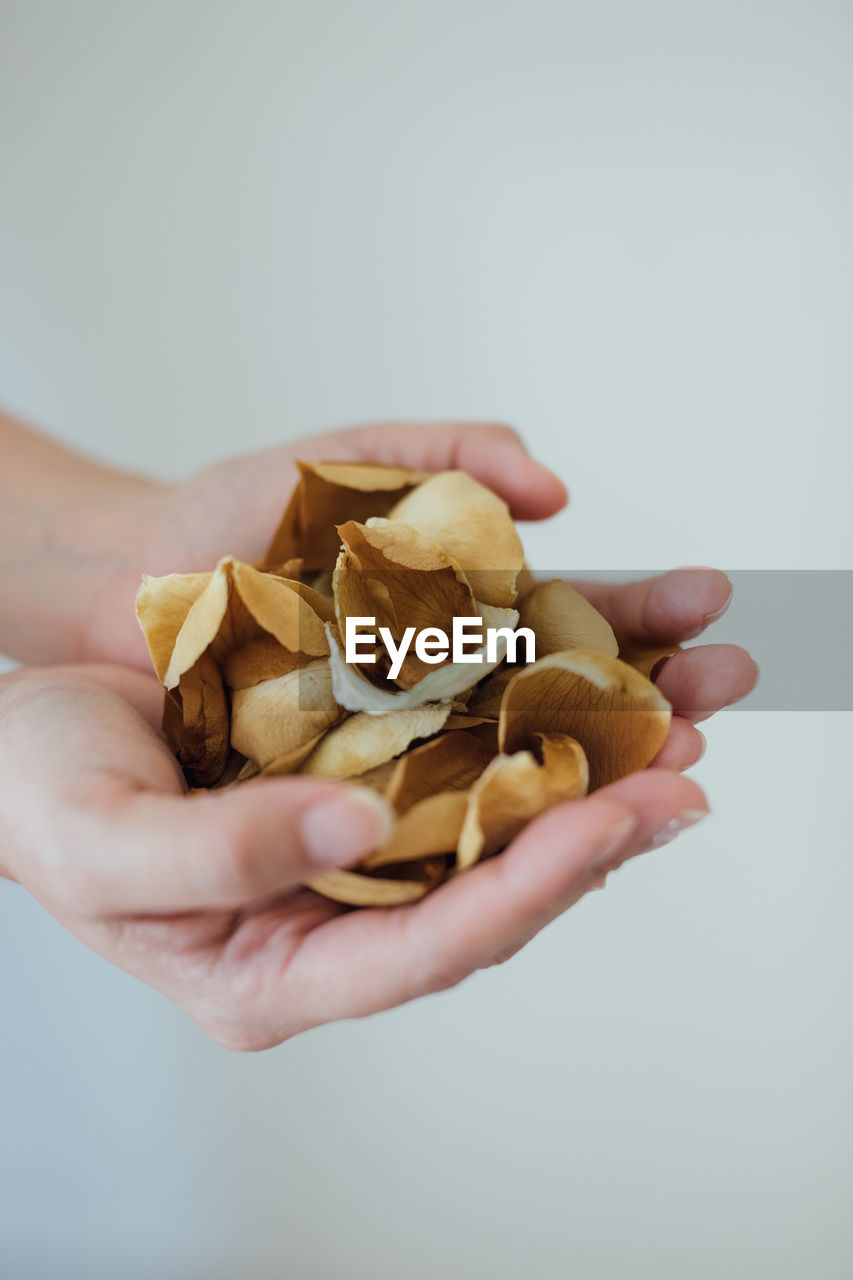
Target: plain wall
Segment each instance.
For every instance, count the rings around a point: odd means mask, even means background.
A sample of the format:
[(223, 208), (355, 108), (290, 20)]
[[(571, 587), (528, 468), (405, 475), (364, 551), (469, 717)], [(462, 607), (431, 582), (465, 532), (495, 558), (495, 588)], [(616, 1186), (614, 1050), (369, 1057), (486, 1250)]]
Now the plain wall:
[[(850, 569), (853, 11), (843, 3), (436, 2), (160, 3), (0, 0), (0, 400), (77, 445), (119, 463), (175, 477), (218, 457), (339, 424), (388, 417), (488, 417), (512, 421), (573, 490), (570, 510), (526, 535), (531, 564), (552, 569), (659, 569), (686, 562), (740, 569)], [(321, 1029), (262, 1056), (235, 1056), (211, 1044), (167, 1001), (86, 951), (14, 886), (0, 887), (0, 1269), (8, 1280), (150, 1276), (381, 1280), (516, 1280), (848, 1277), (851, 1273), (850, 801), (850, 714), (727, 711), (708, 727), (709, 753), (696, 770), (716, 812), (699, 830), (626, 868), (508, 964), (451, 992), (367, 1021)], [(820, 621), (805, 661), (820, 662)]]

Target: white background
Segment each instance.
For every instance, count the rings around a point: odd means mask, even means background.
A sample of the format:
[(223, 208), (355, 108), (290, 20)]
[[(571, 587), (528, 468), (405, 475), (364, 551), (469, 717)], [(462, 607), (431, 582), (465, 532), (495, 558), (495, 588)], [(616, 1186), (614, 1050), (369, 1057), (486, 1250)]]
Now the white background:
[[(527, 537), (531, 563), (548, 569), (653, 569), (694, 562), (744, 569), (850, 568), (852, 8), (846, 3), (455, 2), (155, 3), (0, 0), (0, 399), (73, 443), (121, 463), (176, 476), (217, 457), (330, 426), (381, 417), (478, 416), (511, 420), (574, 491), (570, 511)], [(696, 775), (708, 790), (716, 816), (665, 850), (630, 865), (510, 963), (446, 994), (367, 1022), (325, 1028), (261, 1056), (234, 1056), (210, 1043), (167, 1002), (87, 952), (11, 885), (0, 893), (0, 1268), (8, 1279), (125, 1277), (392, 1280), (562, 1280), (847, 1277), (853, 1268), (851, 1136), (850, 715), (737, 712), (719, 717)]]

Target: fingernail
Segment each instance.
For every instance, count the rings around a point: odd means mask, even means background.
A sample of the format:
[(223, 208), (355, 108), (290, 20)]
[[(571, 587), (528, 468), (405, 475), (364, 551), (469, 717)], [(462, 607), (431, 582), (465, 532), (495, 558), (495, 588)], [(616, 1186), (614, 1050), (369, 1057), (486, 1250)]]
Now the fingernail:
[(734, 588), (730, 583), (730, 588), (727, 596), (721, 605), (716, 609), (702, 616), (701, 622), (696, 630), (684, 639), (690, 639), (698, 637), (701, 634), (713, 623), (720, 619), (728, 609), (732, 601)]
[(314, 863), (326, 866), (342, 866), (356, 861), (384, 842), (390, 835), (394, 822), (393, 812), (388, 804), (381, 796), (365, 787), (350, 786), (330, 799), (320, 802), (305, 813), (301, 821), (301, 834), (306, 851)]
[(674, 817), (660, 830), (655, 834), (650, 843), (650, 848), (658, 848), (667, 844), (685, 829), (695, 825), (707, 816), (708, 811), (699, 809), (685, 809)]

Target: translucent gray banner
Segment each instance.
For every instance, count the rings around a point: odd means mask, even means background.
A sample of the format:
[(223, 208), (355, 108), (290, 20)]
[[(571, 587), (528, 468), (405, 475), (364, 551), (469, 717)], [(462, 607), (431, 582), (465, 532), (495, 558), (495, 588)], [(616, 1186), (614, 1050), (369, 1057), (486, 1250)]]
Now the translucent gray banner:
[[(853, 676), (851, 672), (851, 639), (853, 635), (853, 570), (725, 570), (734, 587), (733, 599), (725, 615), (698, 638), (684, 645), (736, 643), (749, 651), (760, 667), (759, 683), (750, 695), (730, 710), (783, 711), (853, 711)], [(580, 585), (585, 581), (627, 582), (654, 576), (661, 571), (601, 572), (537, 571), (536, 578), (561, 577)]]

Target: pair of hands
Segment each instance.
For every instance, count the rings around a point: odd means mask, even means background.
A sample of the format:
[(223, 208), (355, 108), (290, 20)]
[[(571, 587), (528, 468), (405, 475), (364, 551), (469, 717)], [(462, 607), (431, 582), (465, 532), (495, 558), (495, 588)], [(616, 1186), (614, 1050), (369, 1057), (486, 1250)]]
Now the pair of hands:
[[(506, 959), (627, 859), (673, 837), (708, 810), (701, 788), (680, 774), (702, 755), (703, 739), (694, 724), (749, 692), (757, 669), (742, 649), (710, 645), (679, 653), (665, 663), (656, 681), (676, 712), (668, 739), (652, 767), (539, 817), (506, 850), (409, 907), (350, 911), (299, 887), (320, 869), (353, 864), (383, 838), (390, 817), (381, 803), (346, 785), (303, 777), (271, 779), (187, 797), (179, 769), (159, 733), (163, 691), (152, 674), (131, 605), (141, 573), (201, 570), (229, 552), (251, 561), (261, 555), (295, 478), (294, 458), (372, 459), (430, 471), (454, 466), (468, 471), (504, 497), (517, 519), (544, 519), (564, 506), (562, 482), (529, 457), (514, 431), (493, 424), (378, 425), (322, 436), (214, 467), (177, 487), (100, 473), (82, 501), (68, 503), (61, 531), (75, 584), (78, 623), (44, 636), (38, 656), (62, 664), (25, 668), (0, 680), (0, 865), (91, 949), (173, 998), (218, 1042), (239, 1049), (265, 1049), (324, 1021), (363, 1016), (456, 984), (475, 971)], [(681, 570), (621, 587), (577, 584), (614, 626), (645, 645), (693, 638), (727, 607), (731, 587), (721, 572)]]

